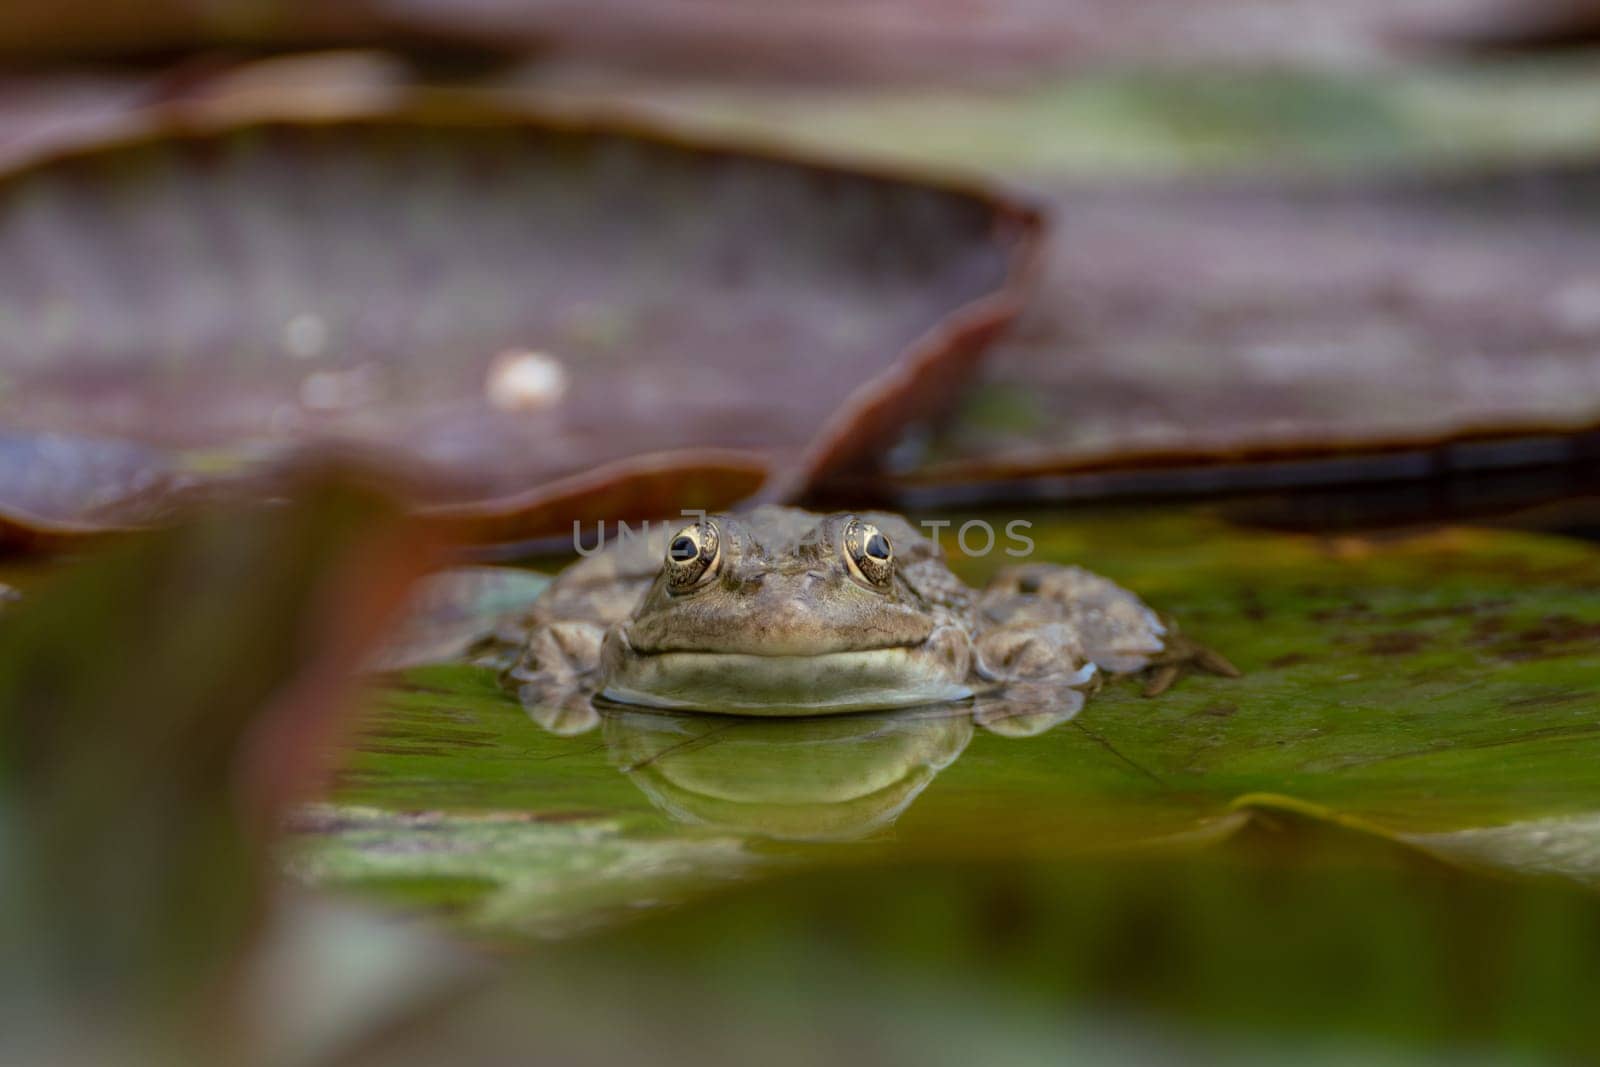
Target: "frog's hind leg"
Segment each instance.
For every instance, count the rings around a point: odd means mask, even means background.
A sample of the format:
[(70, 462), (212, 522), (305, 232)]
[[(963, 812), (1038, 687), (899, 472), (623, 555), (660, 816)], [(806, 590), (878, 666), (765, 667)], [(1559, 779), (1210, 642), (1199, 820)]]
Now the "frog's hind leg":
[(1177, 632), (1175, 626), (1168, 621), (1167, 646), (1153, 659), (1146, 673), (1143, 695), (1149, 697), (1157, 696), (1171, 688), (1184, 673), (1195, 670), (1231, 678), (1240, 677), (1242, 672), (1220, 653)]
[[(1006, 569), (995, 576), (978, 601), (989, 631), (985, 636), (1010, 646), (1031, 632), (1045, 648), (1056, 648), (1055, 673), (1065, 672), (1068, 661), (1076, 668), (1089, 663), (1107, 674), (1149, 673), (1151, 694), (1167, 689), (1187, 666), (1236, 677), (1238, 671), (1220, 655), (1178, 634), (1175, 626), (1152, 610), (1137, 596), (1108, 579), (1076, 566), (1033, 564)], [(1035, 650), (1023, 659), (1047, 658), (1044, 650)]]
[(525, 709), (541, 725), (555, 733), (565, 734), (580, 733), (598, 723), (598, 714), (592, 707), (591, 697), (595, 689), (606, 628), (594, 622), (565, 620), (545, 623), (534, 628), (520, 658), (505, 674)]
[(1133, 593), (1105, 578), (1076, 566), (1033, 564), (1005, 569), (996, 575), (983, 592), (978, 603), (986, 624), (997, 631), (1050, 633), (1063, 653), (1076, 660), (1075, 668), (1089, 662), (1108, 673), (1119, 674), (1143, 670), (1168, 647), (1169, 626)]

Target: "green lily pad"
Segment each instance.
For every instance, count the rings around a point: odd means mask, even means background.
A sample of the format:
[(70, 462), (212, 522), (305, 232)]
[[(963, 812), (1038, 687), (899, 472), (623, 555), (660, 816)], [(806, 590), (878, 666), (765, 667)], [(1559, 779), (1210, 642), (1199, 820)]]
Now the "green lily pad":
[[(1190, 677), (1157, 699), (1115, 683), (1032, 736), (1012, 736), (961, 706), (841, 720), (771, 722), (611, 711), (530, 719), (485, 668), (443, 665), (410, 671), (372, 709), (331, 801), (375, 811), (557, 821), (571, 832), (591, 824), (613, 850), (632, 842), (647, 857), (663, 842), (743, 841), (743, 849), (704, 866), (705, 885), (794, 864), (871, 856), (984, 857), (1202, 848), (1277, 812), (1309, 814), (1473, 866), (1592, 882), (1595, 848), (1587, 833), (1600, 806), (1600, 551), (1580, 541), (1459, 528), (1377, 538), (1330, 539), (1235, 529), (1208, 514), (1145, 512), (1033, 518), (1034, 559), (1078, 562), (1114, 577), (1178, 619), (1186, 633), (1226, 653), (1245, 673), (1240, 679)], [(406, 874), (403, 855), (368, 863), (355, 854), (371, 848), (334, 827), (299, 839), (297, 869), (312, 882), (366, 889)], [(452, 879), (482, 878), (481, 892), (452, 890), (452, 901), (475, 929), (527, 930), (493, 901), (510, 874), (501, 860), (477, 864), (466, 847), (447, 870)], [(573, 913), (521, 897), (544, 926), (582, 925), (583, 900), (544, 883)], [(978, 583), (1003, 560), (955, 557), (952, 565)], [(646, 877), (623, 886), (630, 900), (660, 899)], [(694, 881), (675, 867), (668, 895), (680, 900)]]
[(566, 936), (682, 897), (691, 891), (742, 878), (755, 866), (745, 843), (733, 836), (633, 836), (624, 832), (623, 822), (592, 818), (543, 820), (520, 813), (465, 814), (405, 813), (350, 806), (326, 806), (304, 810), (292, 824), (301, 835), (337, 834), (338, 849), (304, 847), (294, 850), (287, 863), (291, 876), (303, 882), (370, 894), (375, 901), (394, 907), (421, 907), (463, 917), (468, 931), (502, 939), (509, 932)]
[[(1331, 540), (1242, 532), (1209, 520), (1171, 517), (1123, 524), (1113, 520), (1040, 529), (1039, 553), (1097, 564), (1178, 618), (1187, 630), (1226, 652), (1246, 674), (1236, 683), (1193, 679), (1155, 701), (1120, 687), (1100, 696), (1069, 726), (1028, 745), (1031, 754), (985, 791), (1018, 790), (1003, 806), (1024, 814), (1012, 824), (1048, 834), (1061, 806), (1100, 791), (1226, 806), (1283, 797), (1400, 832), (1447, 831), (1592, 810), (1600, 805), (1600, 770), (1596, 770), (1600, 669), (1592, 632), (1600, 617), (1600, 553), (1583, 543), (1527, 535), (1460, 529), (1374, 540)], [(1096, 767), (1086, 778), (1066, 762)], [(949, 773), (959, 776), (976, 759), (959, 762)], [(965, 818), (952, 809), (941, 820)]]
[(1389, 841), (1290, 816), (1274, 816), (1205, 851), (1071, 860), (1035, 856), (981, 864), (897, 860), (831, 869), (716, 894), (709, 900), (568, 945), (544, 945), (503, 982), (380, 1041), (355, 1063), (425, 1064), (443, 1057), (498, 1063), (535, 1041), (542, 1054), (558, 1061), (681, 1064), (973, 1063), (1550, 1064), (1587, 1061), (1600, 1048), (1592, 1022), (1592, 995), (1600, 970), (1600, 898), (1570, 887), (1478, 878)]

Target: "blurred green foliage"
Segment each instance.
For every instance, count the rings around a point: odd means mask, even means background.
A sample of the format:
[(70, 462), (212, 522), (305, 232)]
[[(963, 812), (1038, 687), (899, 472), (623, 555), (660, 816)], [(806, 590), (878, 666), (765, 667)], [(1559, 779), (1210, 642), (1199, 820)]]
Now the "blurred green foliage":
[(359, 658), (424, 556), (385, 496), (343, 476), (314, 474), (286, 487), (296, 502), (209, 512), (169, 531), (135, 537), (29, 587), (26, 599), (0, 612), (0, 944), (0, 1060), (19, 1063), (80, 1062), (115, 1055), (122, 1062), (168, 1063), (235, 1040), (236, 1007), (226, 986), (260, 918), (269, 879), (263, 844), (280, 811), (319, 759)]

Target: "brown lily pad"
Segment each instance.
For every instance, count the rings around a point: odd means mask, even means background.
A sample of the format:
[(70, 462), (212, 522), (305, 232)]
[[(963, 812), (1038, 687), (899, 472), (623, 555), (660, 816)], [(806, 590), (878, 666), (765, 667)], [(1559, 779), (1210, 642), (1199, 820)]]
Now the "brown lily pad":
[(296, 110), (317, 113), (353, 103), (370, 105), (399, 97), (408, 74), (401, 61), (378, 52), (352, 51), (300, 54), (243, 60), (220, 53), (179, 59), (163, 67), (83, 70), (49, 68), (0, 74), (0, 161), (10, 167), (47, 153), (119, 136), (140, 115), (158, 110), (204, 106), (209, 112), (260, 107), (265, 100), (282, 115)]
[(758, 488), (783, 496), (873, 454), (907, 422), (948, 402), (985, 342), (1015, 314), (1039, 227), (1032, 211), (980, 191), (694, 144), (651, 130), (420, 99), (407, 106), (330, 117), (212, 122), (194, 112), (115, 142), (62, 153), (0, 178), (0, 420), (11, 432), (102, 436), (204, 457), (206, 468), (235, 470), (305, 443), (354, 445), (403, 458), (417, 476), (417, 502), (458, 533), (503, 540), (566, 532), (573, 517), (638, 518), (687, 506), (722, 507)]
[(1495, 53), (1590, 48), (1600, 39), (1600, 5), (1591, 0), (1524, 0), (1516, 4), (1498, 3), (1492, 0), (1463, 4), (1465, 10), (1447, 25), (1421, 24), (1411, 31), (1422, 44), (1436, 48), (1454, 48), (1469, 52)]
[(1522, 25), (1521, 7), (1560, 8), (1561, 0), (1351, 0), (1315, 8), (1256, 0), (1148, 0), (1135, 6), (1108, 0), (989, 0), (981, 5), (921, 0), (858, 0), (850, 4), (809, 0), (780, 5), (746, 5), (693, 0), (619, 0), (587, 5), (576, 19), (572, 5), (551, 0), (340, 0), (155, 0), (134, 6), (109, 0), (9, 3), (0, 12), (0, 54), (15, 59), (137, 57), (216, 47), (274, 49), (381, 44), (491, 56), (533, 53), (594, 58), (640, 67), (694, 72), (944, 78), (1084, 62), (1263, 62), (1368, 63), (1486, 26)]
[(1022, 482), (1057, 495), (1390, 477), (1576, 459), (1600, 420), (1600, 237), (1593, 224), (1600, 176), (1587, 165), (1534, 173), (1375, 182), (1059, 188), (1054, 198), (1059, 231), (1039, 294), (1008, 341), (996, 350), (954, 422), (935, 435), (921, 459), (901, 469), (896, 486), (904, 493), (960, 487), (981, 493)]
[(0, 544), (43, 550), (91, 533), (141, 526), (157, 518), (163, 507), (161, 502), (174, 496), (183, 484), (166, 453), (133, 442), (52, 434), (15, 434), (0, 432)]
[(154, 80), (148, 76), (51, 72), (46, 74), (0, 76), (0, 159), (11, 162), (44, 150), (106, 134), (124, 121), (129, 113), (149, 104), (156, 95)]

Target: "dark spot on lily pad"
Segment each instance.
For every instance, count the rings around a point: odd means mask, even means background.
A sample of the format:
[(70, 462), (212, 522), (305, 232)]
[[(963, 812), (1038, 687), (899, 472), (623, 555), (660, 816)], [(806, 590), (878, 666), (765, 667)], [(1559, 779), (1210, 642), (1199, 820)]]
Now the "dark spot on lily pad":
[(1399, 622), (1412, 622), (1465, 617), (1500, 611), (1511, 602), (1506, 598), (1496, 597), (1467, 603), (1438, 606), (1432, 605), (1391, 614), (1390, 618)]
[(1559, 690), (1550, 692), (1538, 693), (1506, 701), (1503, 706), (1507, 711), (1527, 711), (1560, 706), (1581, 700), (1592, 699), (1593, 694), (1572, 690)]
[(1503, 658), (1513, 660), (1524, 660), (1566, 655), (1579, 651), (1592, 651), (1600, 641), (1600, 621), (1585, 621), (1566, 614), (1556, 614), (1545, 617), (1535, 624), (1518, 631), (1499, 644), (1494, 651)]
[(1429, 641), (1427, 635), (1411, 631), (1394, 631), (1373, 636), (1366, 645), (1366, 652), (1375, 655), (1402, 655), (1414, 652), (1425, 646)]
[(1379, 618), (1367, 601), (1356, 599), (1340, 605), (1311, 612), (1309, 616), (1313, 621), (1320, 622), (1345, 621), (1369, 621)]
[(1472, 645), (1482, 645), (1491, 644), (1503, 634), (1507, 626), (1504, 616), (1500, 615), (1494, 615), (1477, 620), (1473, 624), (1466, 642)]

